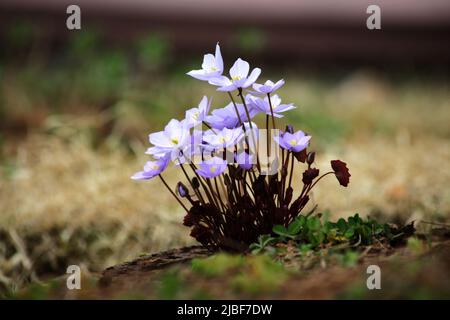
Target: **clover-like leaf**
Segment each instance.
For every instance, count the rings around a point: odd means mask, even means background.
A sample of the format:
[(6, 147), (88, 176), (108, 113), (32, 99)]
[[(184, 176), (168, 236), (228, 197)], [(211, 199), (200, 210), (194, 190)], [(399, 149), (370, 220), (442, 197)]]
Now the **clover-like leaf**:
[(302, 224), (300, 220), (296, 219), (288, 226), (287, 230), (290, 235), (297, 235), (300, 231), (302, 227)]
[(339, 230), (339, 231), (343, 233), (347, 228), (347, 221), (346, 223), (345, 219), (341, 218), (336, 222), (338, 223), (336, 223)]
[(351, 227), (345, 231), (344, 236), (345, 237), (348, 239), (352, 238), (354, 236), (355, 232), (354, 228), (352, 227)]
[(282, 236), (286, 237), (290, 237), (290, 235), (287, 229), (282, 225), (275, 225), (272, 230), (273, 230), (274, 233), (279, 235)]

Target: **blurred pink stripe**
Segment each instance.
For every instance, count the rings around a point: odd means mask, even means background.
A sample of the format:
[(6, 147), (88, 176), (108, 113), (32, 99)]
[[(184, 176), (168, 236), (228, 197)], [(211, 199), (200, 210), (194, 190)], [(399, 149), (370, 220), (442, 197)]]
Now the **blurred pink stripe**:
[(419, 0), (307, 0), (235, 0), (221, 1), (199, 0), (82, 0), (75, 1), (65, 0), (1, 0), (0, 7), (15, 9), (40, 10), (63, 10), (68, 4), (78, 4), (83, 9), (98, 13), (111, 14), (136, 14), (152, 16), (188, 17), (203, 17), (208, 19), (227, 20), (243, 20), (248, 19), (252, 21), (271, 20), (298, 20), (299, 24), (303, 18), (309, 21), (316, 19), (333, 21), (352, 22), (360, 21), (366, 15), (365, 10), (369, 4), (378, 4), (381, 8), (383, 21), (396, 24), (412, 23), (417, 24), (432, 24), (450, 23), (450, 0), (433, 0), (429, 1)]

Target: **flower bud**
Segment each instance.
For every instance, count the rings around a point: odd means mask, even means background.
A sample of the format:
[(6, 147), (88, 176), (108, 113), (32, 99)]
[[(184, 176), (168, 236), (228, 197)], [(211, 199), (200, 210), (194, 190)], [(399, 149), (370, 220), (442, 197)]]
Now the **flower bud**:
[(294, 129), (292, 125), (287, 125), (285, 129), (285, 132), (289, 132), (288, 133), (292, 134), (294, 133)]
[(181, 182), (178, 182), (177, 185), (177, 189), (176, 189), (179, 195), (183, 198), (188, 196), (189, 195), (187, 187)]
[(310, 165), (314, 162), (315, 158), (315, 152), (313, 151), (314, 152), (309, 152), (307, 156), (307, 163)]
[(193, 177), (192, 182), (192, 186), (194, 189), (198, 189), (200, 186), (200, 184), (197, 178), (198, 177)]
[(304, 170), (302, 182), (306, 185), (311, 184), (315, 178), (319, 175), (319, 169), (315, 168), (310, 168), (305, 171)]

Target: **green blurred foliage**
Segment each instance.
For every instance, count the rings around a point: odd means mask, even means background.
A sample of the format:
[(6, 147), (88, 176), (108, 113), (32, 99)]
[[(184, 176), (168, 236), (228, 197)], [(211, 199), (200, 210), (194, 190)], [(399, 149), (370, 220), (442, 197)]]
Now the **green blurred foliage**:
[(117, 97), (123, 89), (125, 78), (127, 74), (127, 61), (122, 52), (111, 52), (102, 55), (95, 60), (93, 64), (90, 63), (82, 66), (77, 76), (78, 85), (81, 91), (87, 94), (87, 98), (96, 101), (100, 101), (106, 97)]
[(150, 34), (138, 40), (137, 45), (137, 49), (138, 59), (141, 67), (151, 71), (159, 69), (168, 63), (170, 55), (170, 44), (168, 40), (163, 35), (157, 34)]
[(197, 275), (208, 278), (214, 278), (230, 276), (230, 287), (237, 292), (241, 292), (254, 295), (264, 293), (277, 291), (287, 278), (289, 274), (282, 264), (265, 255), (248, 256), (238, 255), (233, 255), (225, 253), (219, 253), (204, 259), (194, 259), (191, 264), (193, 270)]
[(221, 276), (232, 269), (235, 269), (243, 266), (245, 263), (244, 257), (240, 255), (231, 255), (223, 253), (220, 253), (205, 259), (194, 259), (192, 262), (192, 267), (193, 271), (208, 277), (212, 277)]
[(276, 292), (284, 283), (288, 278), (289, 274), (282, 264), (273, 260), (273, 259), (268, 256), (260, 255), (247, 258), (247, 263), (244, 267), (244, 272), (239, 273), (234, 276), (231, 283), (235, 290), (251, 294), (258, 294)]
[(287, 115), (288, 122), (296, 125), (304, 131), (314, 136), (314, 143), (331, 144), (338, 142), (348, 133), (349, 125), (342, 120), (336, 117), (322, 109), (317, 108), (315, 109), (309, 109), (302, 112), (292, 112)]
[(81, 60), (88, 59), (94, 55), (98, 52), (100, 43), (102, 39), (102, 36), (100, 32), (94, 29), (89, 29), (89, 31), (83, 30), (75, 32), (71, 34), (68, 42), (67, 49), (69, 57)]
[(267, 42), (267, 37), (264, 32), (264, 31), (258, 28), (253, 28), (249, 27), (238, 30), (235, 38), (235, 42), (238, 48), (242, 51), (246, 52), (247, 54), (251, 53), (255, 53), (263, 50)]
[(28, 46), (32, 43), (34, 38), (36, 35), (36, 27), (30, 21), (24, 20), (20, 20), (8, 26), (6, 32), (6, 37), (8, 45), (13, 49), (22, 49)]
[(183, 289), (184, 284), (177, 268), (173, 270), (170, 270), (163, 274), (160, 280), (160, 284), (157, 289), (157, 295), (158, 299), (165, 299), (165, 300), (169, 299), (171, 300), (179, 298), (180, 293), (184, 290)]

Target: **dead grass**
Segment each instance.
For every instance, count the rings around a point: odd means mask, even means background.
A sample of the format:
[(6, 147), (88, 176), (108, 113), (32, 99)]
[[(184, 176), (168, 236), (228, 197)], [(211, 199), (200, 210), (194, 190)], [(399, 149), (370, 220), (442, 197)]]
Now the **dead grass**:
[[(8, 285), (34, 276), (33, 272), (37, 270), (39, 275), (50, 273), (63, 273), (67, 265), (72, 263), (85, 265), (88, 270), (99, 271), (106, 267), (135, 257), (144, 252), (156, 251), (191, 243), (188, 233), (189, 229), (181, 227), (183, 212), (155, 180), (148, 183), (135, 183), (128, 178), (140, 167), (144, 160), (132, 158), (122, 150), (115, 152), (97, 152), (81, 141), (64, 142), (60, 138), (48, 136), (32, 136), (17, 149), (17, 156), (14, 163), (15, 168), (11, 176), (0, 180), (1, 226), (0, 236), (4, 239), (0, 246), (0, 271), (0, 281)], [(18, 244), (10, 234), (14, 233), (22, 244)], [(175, 183), (174, 177), (168, 178)]]

